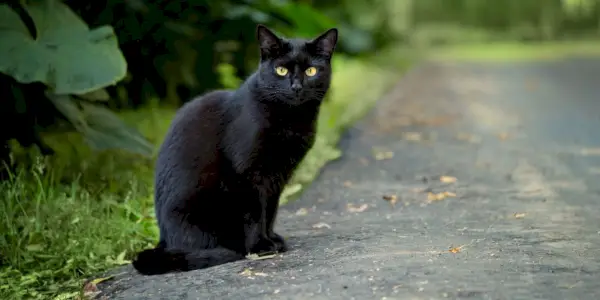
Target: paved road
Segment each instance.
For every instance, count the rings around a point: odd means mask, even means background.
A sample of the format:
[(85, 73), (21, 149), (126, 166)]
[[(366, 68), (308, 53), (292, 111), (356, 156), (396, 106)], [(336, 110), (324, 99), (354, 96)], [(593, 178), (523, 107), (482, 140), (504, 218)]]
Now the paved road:
[[(573, 59), (569, 61), (508, 64), (425, 64), (411, 71), (389, 95), (380, 101), (372, 113), (348, 132), (342, 143), (346, 155), (329, 165), (301, 199), (284, 207), (279, 220), (279, 231), (288, 236), (293, 251), (270, 260), (237, 262), (209, 269), (156, 277), (133, 276), (129, 267), (114, 280), (100, 286), (109, 299), (487, 299), (600, 299), (600, 161), (600, 76), (600, 60)], [(446, 198), (427, 196), (446, 192)]]

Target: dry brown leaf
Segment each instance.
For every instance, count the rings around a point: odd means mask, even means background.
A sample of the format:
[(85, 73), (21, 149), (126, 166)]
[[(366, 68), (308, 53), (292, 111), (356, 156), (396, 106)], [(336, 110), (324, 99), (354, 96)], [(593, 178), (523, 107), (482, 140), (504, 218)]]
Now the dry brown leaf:
[(307, 215), (308, 211), (306, 208), (301, 208), (297, 210), (295, 214), (299, 216), (302, 216)]
[(418, 132), (406, 132), (402, 134), (404, 139), (406, 140), (415, 141), (421, 141), (422, 139), (422, 134)]
[(462, 248), (463, 247), (453, 247), (449, 249), (449, 253), (450, 252), (455, 254), (460, 252)]
[(397, 201), (397, 196), (395, 195), (384, 195), (382, 198), (390, 203), (391, 206), (394, 207)]
[(523, 218), (526, 216), (526, 213), (516, 213), (515, 212), (514, 217), (518, 219)]
[(501, 140), (505, 140), (509, 137), (508, 133), (504, 132), (503, 132), (499, 134), (498, 133), (498, 138)]
[(374, 156), (376, 160), (384, 160), (393, 158), (394, 154), (393, 152), (389, 151), (385, 151), (383, 152), (376, 152)]
[(350, 187), (352, 186), (352, 182), (350, 181), (344, 181), (343, 184), (345, 187)]
[(241, 272), (238, 274), (246, 276), (251, 276), (252, 274), (252, 272), (250, 268), (246, 268)]
[(441, 182), (446, 183), (453, 183), (457, 181), (457, 178), (456, 177), (448, 176), (441, 176), (440, 179)]
[(312, 226), (312, 227), (316, 229), (320, 229), (325, 228), (329, 229), (332, 227), (329, 224), (322, 222), (318, 223), (317, 223)]
[(98, 289), (96, 284), (91, 281), (87, 283), (86, 283), (83, 288), (83, 292), (84, 296), (88, 297), (92, 297), (100, 292)]
[(471, 143), (477, 144), (481, 142), (481, 138), (477, 136), (467, 133), (459, 133), (456, 135), (456, 139), (461, 141), (465, 141)]
[(108, 276), (106, 277), (97, 278), (92, 280), (91, 280), (84, 285), (83, 289), (83, 293), (85, 297), (87, 297), (91, 298), (101, 292), (99, 290), (97, 287), (98, 284), (105, 281), (112, 279), (114, 276)]
[(250, 253), (246, 255), (246, 258), (250, 260), (263, 260), (272, 258), (276, 256), (276, 254), (266, 254), (260, 255), (256, 253)]
[(347, 206), (347, 210), (350, 212), (364, 212), (368, 207), (368, 205), (367, 204), (363, 204), (359, 206), (355, 206), (354, 204), (349, 203)]
[(437, 193), (437, 194), (429, 192), (428, 195), (428, 200), (429, 202), (438, 201), (444, 200), (445, 198), (452, 197), (456, 197), (456, 194), (449, 192), (446, 191), (446, 192)]
[(241, 272), (238, 274), (244, 276), (251, 278), (253, 278), (253, 276), (258, 276), (265, 277), (269, 275), (267, 273), (254, 271), (253, 272), (252, 268), (246, 268)]

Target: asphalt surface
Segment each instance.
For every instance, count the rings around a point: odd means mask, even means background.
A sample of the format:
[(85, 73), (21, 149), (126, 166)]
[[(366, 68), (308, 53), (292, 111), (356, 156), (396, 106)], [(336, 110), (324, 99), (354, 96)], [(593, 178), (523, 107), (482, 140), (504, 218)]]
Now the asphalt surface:
[[(202, 270), (161, 276), (141, 277), (126, 266), (114, 279), (99, 285), (101, 296), (110, 299), (510, 299), (600, 299), (600, 86), (600, 60), (572, 59), (552, 62), (487, 64), (424, 64), (412, 70), (367, 116), (346, 133), (341, 145), (345, 153), (341, 159), (330, 164), (300, 199), (283, 207), (276, 228), (288, 239), (292, 251), (268, 260), (237, 262)], [(446, 198), (429, 196), (446, 191)]]

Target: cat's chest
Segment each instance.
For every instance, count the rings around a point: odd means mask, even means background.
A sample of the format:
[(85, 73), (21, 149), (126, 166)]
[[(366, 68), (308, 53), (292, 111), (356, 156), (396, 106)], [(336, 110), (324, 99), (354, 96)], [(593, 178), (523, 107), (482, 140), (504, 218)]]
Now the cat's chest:
[(256, 150), (259, 155), (265, 159), (278, 160), (276, 161), (292, 159), (292, 160), (300, 158), (311, 148), (314, 142), (314, 134), (310, 133), (306, 133), (284, 132), (274, 136), (269, 136), (263, 137), (259, 147)]
[(252, 164), (255, 168), (260, 168), (264, 170), (271, 170), (275, 171), (280, 170), (287, 173), (287, 169), (293, 169), (300, 162), (307, 152), (312, 146), (314, 142), (314, 134), (310, 133), (286, 132), (279, 132), (275, 135), (263, 135), (253, 149)]

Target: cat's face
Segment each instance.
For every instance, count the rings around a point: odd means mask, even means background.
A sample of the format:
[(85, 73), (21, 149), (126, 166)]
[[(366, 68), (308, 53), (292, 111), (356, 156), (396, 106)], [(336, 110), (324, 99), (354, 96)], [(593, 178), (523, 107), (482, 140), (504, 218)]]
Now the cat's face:
[(331, 79), (331, 60), (337, 41), (337, 29), (331, 29), (312, 40), (296, 39), (285, 39), (277, 37), (273, 32), (260, 24), (257, 28), (257, 36), (260, 46), (261, 60), (258, 73), (259, 77), (258, 83), (260, 89), (266, 92), (267, 100), (284, 101), (290, 104), (301, 104), (308, 101), (322, 100), (329, 87)]

